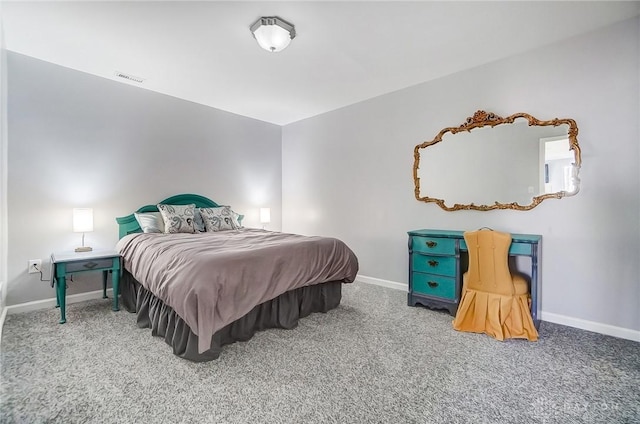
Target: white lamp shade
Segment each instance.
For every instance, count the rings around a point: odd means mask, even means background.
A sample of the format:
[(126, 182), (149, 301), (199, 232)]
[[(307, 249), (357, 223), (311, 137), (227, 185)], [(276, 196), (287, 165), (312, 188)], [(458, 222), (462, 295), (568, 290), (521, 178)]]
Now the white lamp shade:
[(263, 225), (264, 224), (270, 223), (270, 208), (260, 208), (260, 221)]
[(93, 209), (89, 208), (73, 208), (73, 232), (89, 232), (93, 231)]

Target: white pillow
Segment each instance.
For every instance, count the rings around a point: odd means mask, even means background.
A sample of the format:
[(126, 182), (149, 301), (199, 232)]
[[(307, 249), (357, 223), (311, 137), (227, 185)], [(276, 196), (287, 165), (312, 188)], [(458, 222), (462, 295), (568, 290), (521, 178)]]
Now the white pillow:
[(134, 213), (134, 215), (141, 228), (144, 233), (164, 233), (164, 222), (159, 212), (152, 212), (148, 213)]
[(165, 228), (165, 233), (194, 233), (195, 231), (194, 224), (195, 204), (183, 205), (175, 205), (157, 204), (163, 219)]
[(211, 208), (201, 208), (200, 212), (204, 222), (205, 226), (207, 232), (213, 232), (238, 229), (237, 228), (234, 223), (233, 211), (227, 206)]

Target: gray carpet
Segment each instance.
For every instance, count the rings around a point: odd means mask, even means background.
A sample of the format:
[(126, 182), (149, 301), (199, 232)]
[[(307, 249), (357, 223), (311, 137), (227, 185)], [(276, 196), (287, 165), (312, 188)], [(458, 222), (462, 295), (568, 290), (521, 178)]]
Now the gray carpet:
[(455, 332), (451, 326), (451, 317), (445, 313), (407, 306), (404, 292), (359, 283), (344, 286), (342, 306), (326, 314), (314, 314), (302, 320), (295, 330), (267, 330), (248, 341), (226, 346), (218, 360), (206, 363), (192, 363), (174, 356), (162, 339), (152, 337), (149, 330), (136, 328), (134, 314), (110, 311), (110, 301), (98, 300), (69, 305), (66, 325), (57, 325), (58, 311), (52, 309), (8, 316), (3, 330), (2, 345), (0, 423), (17, 423), (419, 423), (640, 423), (640, 344), (557, 325), (542, 323), (539, 342), (514, 341), (500, 342), (483, 335)]

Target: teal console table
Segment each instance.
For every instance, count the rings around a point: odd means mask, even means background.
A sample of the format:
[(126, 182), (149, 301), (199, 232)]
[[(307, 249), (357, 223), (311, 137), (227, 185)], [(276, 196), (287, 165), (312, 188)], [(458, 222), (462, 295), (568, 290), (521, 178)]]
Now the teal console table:
[(119, 311), (118, 299), (119, 289), (119, 282), (121, 266), (121, 258), (120, 254), (114, 251), (90, 251), (88, 252), (82, 252), (54, 253), (51, 255), (52, 277), (52, 286), (56, 284), (56, 307), (60, 307), (61, 318), (59, 322), (61, 324), (66, 323), (65, 307), (66, 309), (66, 277), (77, 273), (93, 271), (103, 271), (103, 298), (107, 298), (106, 289), (108, 273), (112, 272), (113, 302), (112, 311)]
[[(422, 229), (408, 232), (409, 238), (409, 282), (408, 305), (413, 306), (420, 304), (430, 308), (445, 309), (454, 316), (460, 303), (462, 275), (467, 269), (468, 259), (468, 249), (463, 237), (464, 231)], [(522, 256), (529, 257), (531, 261), (530, 278), (531, 308), (532, 316), (535, 326), (539, 327), (541, 310), (540, 303), (539, 259), (541, 255), (541, 235), (511, 234), (512, 242), (509, 251), (509, 256)]]

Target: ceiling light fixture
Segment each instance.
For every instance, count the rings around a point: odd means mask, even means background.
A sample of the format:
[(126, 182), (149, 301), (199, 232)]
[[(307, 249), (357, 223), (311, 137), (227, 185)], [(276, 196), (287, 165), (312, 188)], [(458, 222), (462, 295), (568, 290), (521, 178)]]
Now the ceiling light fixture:
[(291, 24), (278, 17), (275, 16), (271, 17), (262, 17), (250, 26), (250, 30), (260, 46), (264, 49), (271, 52), (278, 52), (286, 48), (292, 40), (296, 36), (295, 27)]

